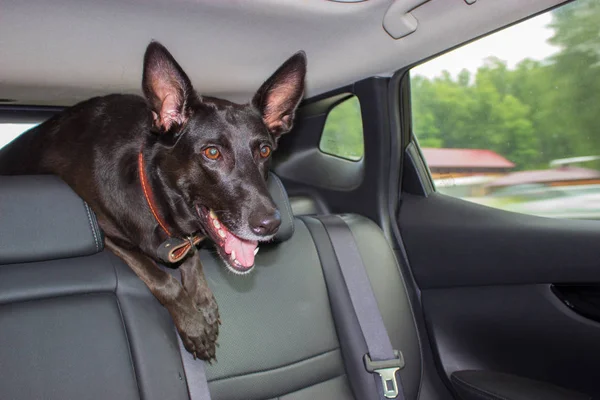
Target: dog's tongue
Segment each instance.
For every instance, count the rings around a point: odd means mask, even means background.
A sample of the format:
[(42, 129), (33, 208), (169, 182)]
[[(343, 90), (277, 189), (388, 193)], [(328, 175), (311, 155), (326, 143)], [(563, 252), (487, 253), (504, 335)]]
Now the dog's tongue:
[(255, 251), (257, 247), (258, 243), (257, 241), (250, 241), (244, 240), (239, 238), (227, 231), (225, 240), (224, 249), (227, 254), (232, 254), (232, 252), (235, 252), (235, 257), (238, 262), (244, 267), (249, 268), (254, 265)]

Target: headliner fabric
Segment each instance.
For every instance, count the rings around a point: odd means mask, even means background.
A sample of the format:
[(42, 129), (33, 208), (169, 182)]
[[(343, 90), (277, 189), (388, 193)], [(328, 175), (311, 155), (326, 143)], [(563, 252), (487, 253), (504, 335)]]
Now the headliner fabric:
[(415, 32), (399, 40), (392, 39), (382, 27), (382, 20), (392, 0), (371, 0), (350, 4), (318, 0), (256, 0), (252, 1), (168, 0), (30, 0), (22, 1), (0, 0), (0, 92), (3, 98), (12, 98), (19, 104), (70, 105), (93, 96), (119, 92), (141, 94), (142, 59), (145, 48), (151, 39), (157, 39), (167, 47), (189, 76), (199, 93), (242, 102), (249, 101), (255, 91), (286, 59), (299, 50), (304, 50), (308, 56), (307, 96), (311, 97), (371, 76), (384, 75), (523, 18), (559, 4), (565, 0), (527, 0), (479, 1), (469, 6), (463, 1), (429, 1), (411, 12), (419, 23)]

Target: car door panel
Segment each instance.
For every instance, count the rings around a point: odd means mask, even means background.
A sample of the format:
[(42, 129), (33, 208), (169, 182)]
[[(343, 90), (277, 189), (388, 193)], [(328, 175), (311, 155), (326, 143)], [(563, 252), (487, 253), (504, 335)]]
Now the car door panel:
[(398, 219), (400, 233), (414, 277), (421, 291), (420, 298), (429, 337), (441, 372), (448, 377), (455, 371), (473, 369), (503, 372), (552, 383), (588, 394), (600, 397), (600, 385), (597, 380), (600, 362), (600, 324), (577, 310), (573, 298), (593, 310), (596, 298), (595, 283), (600, 282), (600, 259), (599, 255), (600, 221), (561, 220), (524, 215), (491, 208), (433, 192), (427, 195), (403, 194)]
[(400, 209), (399, 225), (416, 280), (421, 289), (460, 286), (518, 284), (600, 282), (600, 221), (561, 220), (520, 214), (491, 208), (441, 194), (433, 193), (428, 196), (404, 195)]
[(564, 305), (550, 290), (550, 285), (538, 284), (527, 285), (476, 286), (426, 290), (422, 292), (422, 302), (425, 312), (427, 326), (443, 369), (449, 377), (455, 371), (474, 369), (505, 372), (555, 384), (595, 396), (600, 396), (600, 386), (597, 381), (600, 364), (600, 324), (577, 314)]

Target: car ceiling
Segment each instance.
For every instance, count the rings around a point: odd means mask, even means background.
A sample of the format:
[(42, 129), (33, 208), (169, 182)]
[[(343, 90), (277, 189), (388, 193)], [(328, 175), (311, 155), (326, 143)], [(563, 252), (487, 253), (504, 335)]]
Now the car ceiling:
[(419, 23), (416, 31), (400, 39), (393, 39), (383, 27), (382, 21), (393, 0), (369, 0), (356, 3), (347, 3), (317, 0), (57, 0), (0, 0), (0, 98), (14, 100), (9, 104), (52, 105), (70, 105), (92, 96), (116, 92), (140, 93), (143, 51), (151, 39), (161, 41), (180, 63), (200, 93), (242, 102), (248, 100), (261, 83), (286, 59), (298, 50), (305, 50), (308, 58), (307, 96), (313, 96), (370, 76), (385, 75), (476, 37), (564, 2), (560, 0), (478, 0), (470, 6), (465, 0), (395, 0), (409, 10)]

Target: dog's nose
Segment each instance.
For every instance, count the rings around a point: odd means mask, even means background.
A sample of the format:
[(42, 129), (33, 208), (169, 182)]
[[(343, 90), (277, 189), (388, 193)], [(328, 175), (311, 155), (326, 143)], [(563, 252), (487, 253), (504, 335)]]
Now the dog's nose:
[(275, 211), (272, 215), (267, 216), (261, 215), (257, 215), (257, 218), (251, 219), (250, 223), (250, 227), (253, 232), (258, 235), (263, 236), (271, 235), (276, 233), (281, 223), (281, 219), (279, 211)]

